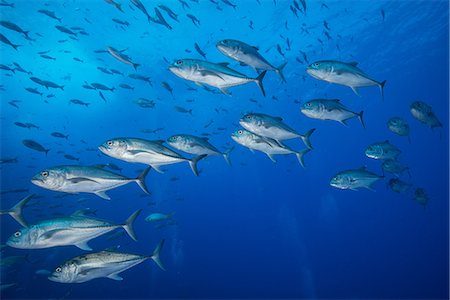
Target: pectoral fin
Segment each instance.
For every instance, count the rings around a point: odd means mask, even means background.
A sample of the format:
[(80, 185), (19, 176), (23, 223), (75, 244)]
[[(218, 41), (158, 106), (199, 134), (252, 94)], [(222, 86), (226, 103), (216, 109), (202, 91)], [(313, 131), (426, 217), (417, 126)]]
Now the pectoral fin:
[(266, 153), (268, 157), (269, 157), (272, 162), (276, 163), (276, 160), (274, 158), (272, 154)]
[(87, 241), (85, 241), (75, 244), (75, 246), (83, 250), (88, 251), (92, 251), (92, 249), (87, 243)]
[(98, 182), (92, 179), (84, 177), (73, 177), (75, 178), (67, 179), (72, 183), (89, 182), (93, 182), (98, 183)]
[(106, 277), (109, 278), (113, 280), (120, 281), (124, 279), (117, 274), (112, 274)]
[(111, 198), (104, 192), (106, 191), (96, 191), (98, 192), (93, 193), (100, 197), (106, 200), (110, 200)]
[(55, 230), (51, 230), (47, 232), (46, 232), (39, 237), (43, 239), (49, 239), (51, 238), (56, 234), (67, 230), (63, 229), (53, 229)]
[(361, 97), (361, 96), (358, 91), (357, 87), (350, 87), (357, 96)]

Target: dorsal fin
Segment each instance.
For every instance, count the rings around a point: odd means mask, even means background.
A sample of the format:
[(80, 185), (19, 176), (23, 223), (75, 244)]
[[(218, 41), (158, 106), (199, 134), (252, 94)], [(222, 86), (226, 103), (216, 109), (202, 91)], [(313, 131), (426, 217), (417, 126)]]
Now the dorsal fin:
[(281, 117), (276, 116), (276, 117), (273, 118), (277, 120), (279, 121), (283, 121), (283, 118)]
[(227, 62), (220, 62), (222, 63), (217, 63), (220, 65), (226, 67), (228, 67), (229, 63)]
[(80, 217), (82, 216), (86, 216), (86, 211), (85, 209), (81, 209), (79, 210), (78, 210), (71, 214), (73, 215), (70, 216), (76, 216)]
[(257, 46), (253, 46), (251, 47), (257, 51), (259, 51), (259, 48)]
[(355, 67), (357, 67), (358, 63), (359, 62), (355, 62), (354, 61), (346, 63)]

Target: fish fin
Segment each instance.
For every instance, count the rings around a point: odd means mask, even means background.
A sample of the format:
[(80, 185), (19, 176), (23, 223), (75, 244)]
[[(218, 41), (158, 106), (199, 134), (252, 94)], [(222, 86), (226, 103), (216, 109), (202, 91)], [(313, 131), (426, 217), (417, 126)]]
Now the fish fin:
[(137, 241), (137, 238), (133, 228), (133, 223), (140, 213), (141, 213), (142, 209), (138, 209), (128, 218), (123, 226), (122, 226), (123, 228), (134, 241)]
[(58, 228), (58, 229), (51, 230), (44, 233), (40, 236), (40, 238), (45, 239), (49, 239), (51, 238), (56, 234), (63, 231), (67, 231), (69, 229), (62, 229)]
[(160, 169), (160, 165), (151, 165), (152, 168), (159, 173), (163, 174), (164, 172)]
[(134, 155), (142, 153), (146, 153), (146, 151), (140, 150), (129, 150), (128, 152), (132, 154), (136, 154)]
[(263, 85), (263, 80), (265, 75), (267, 71), (263, 71), (262, 73), (258, 75), (255, 79), (255, 83), (257, 84), (261, 91), (264, 97), (266, 96)]
[(116, 273), (112, 274), (110, 274), (110, 275), (106, 277), (113, 280), (120, 281), (124, 279), (121, 277)]
[(312, 133), (317, 129), (313, 128), (309, 130), (303, 135), (300, 135), (300, 137), (304, 144), (310, 149), (312, 149), (313, 148), (310, 141), (310, 137), (312, 134)]
[(304, 160), (303, 156), (307, 153), (311, 151), (312, 150), (308, 148), (303, 150), (302, 150), (298, 152), (296, 152), (296, 156), (299, 162), (303, 168), (305, 168), (304, 161)]
[(155, 249), (150, 257), (162, 270), (166, 271), (166, 270), (160, 259), (160, 252), (164, 244), (165, 240), (163, 239), (162, 239)]
[(255, 151), (253, 149), (249, 148), (248, 149), (252, 152), (250, 153), (255, 153)]
[(259, 51), (259, 48), (256, 46), (250, 46), (257, 51)]
[(34, 195), (35, 194), (31, 194), (23, 199), (18, 203), (11, 208), (7, 213), (12, 217), (20, 224), (25, 227), (27, 227), (27, 223), (23, 217), (22, 214), (22, 210), (29, 201)]
[(93, 194), (95, 194), (100, 197), (106, 200), (111, 200), (111, 198), (104, 192), (106, 191), (98, 191)]
[(348, 120), (341, 120), (338, 122), (344, 125), (344, 126), (348, 126), (347, 121)]
[(226, 162), (230, 167), (231, 165), (231, 161), (229, 157), (229, 156), (231, 152), (235, 147), (233, 146), (230, 148), (222, 154)]
[(86, 251), (92, 251), (92, 249), (87, 243), (87, 241), (85, 241), (75, 244), (74, 245), (79, 248)]
[(283, 121), (283, 118), (281, 117), (277, 117), (279, 116), (273, 118), (279, 121)]
[(145, 178), (149, 172), (152, 168), (153, 167), (149, 166), (136, 178), (135, 179), (136, 182), (139, 186), (146, 194), (150, 194), (150, 193), (147, 187), (145, 182)]
[(67, 180), (71, 182), (72, 183), (78, 183), (88, 181), (98, 183), (97, 181), (84, 177), (75, 177)]
[(227, 67), (229, 66), (229, 63), (227, 62), (220, 62), (222, 63), (217, 63), (222, 66)]
[(361, 96), (358, 91), (357, 87), (352, 87), (351, 85), (350, 87), (357, 96), (361, 97)]
[(199, 175), (197, 167), (198, 160), (199, 161), (207, 156), (206, 154), (202, 154), (202, 155), (197, 156), (188, 161), (191, 168), (194, 174), (197, 176)]
[(355, 61), (351, 62), (348, 62), (347, 64), (352, 66), (357, 67), (358, 63), (359, 62), (353, 62)]
[(141, 64), (133, 63), (132, 64), (134, 69), (137, 71), (137, 69), (140, 65)]
[(82, 209), (78, 210), (71, 214), (71, 216), (78, 217), (76, 216), (83, 217), (81, 216), (86, 216), (86, 209)]
[(373, 192), (375, 192), (377, 191), (370, 186), (366, 186), (367, 189)]
[(225, 81), (223, 77), (222, 77), (218, 74), (215, 72), (207, 70), (201, 70), (200, 73), (203, 77), (204, 76), (208, 75), (217, 77), (223, 80), (224, 81)]
[(226, 95), (231, 95), (231, 94), (227, 88), (223, 87), (224, 88), (219, 88), (222, 93)]
[(361, 111), (358, 115), (357, 113), (358, 117), (358, 118), (361, 123), (364, 129), (365, 128), (366, 128), (363, 117), (364, 111)]
[(277, 162), (273, 156), (273, 154), (266, 153), (266, 154), (272, 162), (276, 163)]
[(286, 82), (286, 80), (283, 73), (282, 72), (287, 63), (288, 62), (286, 62), (282, 64), (275, 69), (275, 71), (279, 76), (281, 78), (282, 82)]
[(382, 97), (382, 101), (384, 101), (384, 87), (386, 83), (386, 80), (385, 80), (383, 81), (379, 84), (379, 85)]

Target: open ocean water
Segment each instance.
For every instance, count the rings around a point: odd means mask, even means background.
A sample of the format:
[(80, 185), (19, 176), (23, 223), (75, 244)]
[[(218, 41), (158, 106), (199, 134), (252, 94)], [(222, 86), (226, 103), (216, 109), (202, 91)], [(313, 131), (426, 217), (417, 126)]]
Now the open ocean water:
[[(115, 299), (192, 298), (449, 299), (449, 1), (175, 0), (36, 1), (0, 0), (1, 72), (1, 237), (0, 278), (2, 299)], [(121, 225), (136, 210), (142, 210), (135, 220), (129, 221), (128, 234)], [(320, 103), (329, 107), (314, 115), (306, 110)], [(398, 117), (396, 129), (387, 125), (392, 117)], [(298, 137), (310, 131), (309, 144)], [(134, 179), (151, 169), (140, 184)], [(11, 208), (25, 198), (24, 205), (12, 212)], [(199, 147), (189, 147), (189, 138)]]

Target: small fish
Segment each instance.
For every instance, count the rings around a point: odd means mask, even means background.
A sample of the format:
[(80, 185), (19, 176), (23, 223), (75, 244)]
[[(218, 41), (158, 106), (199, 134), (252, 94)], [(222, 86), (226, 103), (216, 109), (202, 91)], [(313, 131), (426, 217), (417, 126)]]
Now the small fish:
[(384, 141), (371, 144), (366, 148), (365, 153), (367, 157), (374, 159), (381, 160), (385, 160), (389, 159), (396, 160), (397, 158), (401, 153), (401, 151), (387, 140)]
[(401, 193), (405, 193), (414, 185), (405, 182), (401, 180), (398, 178), (393, 178), (389, 180), (388, 185), (394, 192)]
[(437, 117), (433, 111), (431, 106), (421, 101), (414, 101), (410, 106), (410, 111), (414, 118), (418, 120), (420, 122), (428, 126), (432, 129), (438, 127), (442, 127), (442, 124)]
[(129, 26), (129, 22), (118, 19), (113, 18), (112, 21), (113, 21), (118, 24), (126, 26)]
[(355, 191), (360, 188), (365, 188), (374, 191), (372, 187), (373, 184), (385, 176), (380, 176), (368, 171), (365, 166), (360, 168), (348, 170), (337, 173), (331, 180), (330, 183), (331, 186), (340, 189), (349, 189)]
[(134, 103), (135, 103), (141, 107), (144, 108), (154, 108), (155, 106), (155, 102), (152, 100), (147, 99), (143, 98), (139, 98), (134, 101)]
[(400, 177), (400, 176), (404, 171), (408, 171), (409, 174), (409, 167), (402, 164), (396, 160), (390, 159), (386, 159), (382, 164), (382, 170), (390, 173), (396, 176), (396, 177)]
[(60, 138), (68, 139), (69, 135), (65, 135), (59, 132), (53, 132), (52, 131), (51, 136), (55, 137)]
[(22, 141), (22, 144), (27, 147), (31, 149), (39, 152), (43, 152), (47, 155), (50, 150), (51, 149), (45, 149), (42, 145), (35, 141), (26, 139)]
[(49, 17), (57, 20), (61, 23), (62, 18), (58, 18), (55, 14), (55, 12), (47, 10), (41, 9), (42, 10), (38, 10), (38, 12), (46, 15)]
[(40, 92), (36, 89), (38, 88), (26, 88), (24, 89), (31, 93), (40, 95), (41, 96), (44, 94)]
[(118, 60), (123, 63), (131, 66), (136, 70), (141, 65), (133, 62), (132, 62), (130, 57), (114, 48), (109, 46), (107, 49), (108, 53)]
[(118, 85), (122, 88), (125, 89), (134, 90), (134, 87), (131, 86), (127, 84), (121, 83), (123, 84)]
[(73, 103), (78, 105), (82, 105), (88, 107), (90, 103), (87, 103), (77, 99), (72, 99), (68, 102)]
[(151, 17), (148, 13), (146, 9), (140, 0), (131, 0), (131, 1), (133, 4), (134, 5), (146, 15), (149, 23), (151, 22)]
[(206, 55), (201, 49), (197, 43), (195, 43), (194, 46), (196, 50), (202, 57), (206, 59)]
[(307, 102), (303, 104), (300, 110), (306, 116), (314, 119), (325, 120), (333, 120), (347, 126), (346, 121), (354, 117), (358, 118), (364, 128), (365, 128), (363, 117), (363, 111), (356, 113), (350, 110), (341, 103), (339, 99), (316, 99)]
[(382, 18), (383, 23), (385, 19), (385, 13), (384, 9), (381, 9), (380, 11)]
[(236, 10), (237, 5), (236, 5), (232, 3), (228, 0), (222, 0), (223, 3), (227, 5), (232, 7), (232, 8)]
[(121, 4), (118, 3), (113, 1), (114, 0), (103, 0), (107, 3), (112, 5), (117, 9), (123, 13), (124, 12), (121, 7)]
[(7, 38), (2, 34), (0, 32), (0, 41), (12, 47), (16, 50), (18, 50), (17, 48), (21, 46), (22, 45), (18, 45), (11, 43), (13, 42), (10, 42), (8, 38)]
[(139, 74), (133, 73), (135, 74), (129, 74), (128, 77), (129, 77), (136, 80), (141, 80), (147, 82), (151, 87), (152, 85), (152, 81), (151, 83), (150, 77), (143, 76)]
[(155, 7), (154, 10), (157, 17), (157, 19), (152, 18), (151, 20), (155, 23), (159, 24), (164, 26), (170, 30), (173, 28), (167, 23), (167, 22), (164, 18), (159, 9)]
[(167, 220), (172, 218), (174, 213), (165, 214), (161, 213), (153, 213), (151, 214), (145, 218), (145, 221), (148, 222), (157, 222)]
[(25, 31), (19, 27), (19, 26), (14, 23), (7, 21), (0, 21), (0, 25), (6, 28), (20, 33), (25, 35), (26, 38), (30, 38), (29, 37), (28, 35), (29, 31)]
[(166, 11), (166, 12), (169, 16), (169, 17), (178, 22), (178, 15), (173, 12), (170, 8), (162, 4), (159, 4), (158, 7), (165, 11)]
[(106, 74), (113, 75), (113, 73), (109, 70), (103, 67), (99, 67), (101, 66), (97, 67), (97, 69)]
[(100, 90), (99, 92), (99, 96), (105, 101), (103, 102), (107, 102), (107, 101), (102, 92)]
[(83, 63), (84, 61), (82, 59), (75, 57), (73, 57), (73, 60)]
[(123, 278), (118, 275), (122, 272), (151, 258), (163, 271), (165, 269), (160, 259), (160, 252), (164, 244), (164, 240), (161, 241), (151, 255), (146, 256), (133, 254), (108, 251), (103, 251), (95, 253), (79, 256), (71, 259), (58, 266), (48, 278), (49, 280), (62, 283), (80, 283), (92, 280), (98, 278), (108, 278), (114, 280), (122, 280)]
[(162, 87), (166, 89), (166, 90), (170, 92), (171, 95), (173, 95), (173, 90), (169, 84), (167, 82), (163, 81), (164, 82), (161, 82)]
[(187, 109), (183, 107), (179, 106), (174, 106), (175, 111), (182, 113), (187, 113), (191, 115), (192, 115), (192, 109)]
[(54, 27), (61, 32), (71, 35), (76, 37), (77, 35), (77, 33), (73, 32), (73, 31), (63, 26), (57, 25)]
[(0, 158), (0, 164), (13, 163), (17, 163), (18, 161), (18, 157), (2, 157), (4, 158)]
[(80, 159), (69, 154), (65, 154), (64, 157), (69, 160), (77, 161), (81, 160)]
[(406, 120), (402, 118), (398, 117), (393, 117), (388, 120), (387, 125), (388, 129), (392, 132), (398, 135), (403, 136), (408, 136), (409, 141), (410, 141), (410, 137), (409, 135), (410, 131), (410, 127)]
[(200, 20), (198, 18), (191, 14), (186, 14), (186, 15), (190, 20), (191, 18), (191, 20), (196, 27), (198, 27), (200, 24)]
[(428, 196), (423, 188), (416, 188), (416, 190), (414, 192), (414, 200), (425, 207), (427, 204), (429, 200)]
[(115, 69), (110, 69), (110, 71), (114, 74), (116, 74), (124, 76), (125, 75), (121, 72)]
[(114, 92), (115, 88), (114, 87), (110, 88), (102, 84), (98, 83), (91, 83), (90, 85), (95, 89), (109, 91)]
[(45, 80), (40, 79), (36, 77), (30, 77), (30, 81), (31, 80), (36, 83), (45, 87), (46, 89), (51, 88), (58, 88), (62, 90), (64, 90), (64, 86), (60, 85), (57, 84), (51, 81)]
[(52, 60), (56, 60), (56, 58), (54, 57), (52, 57), (48, 55), (41, 55), (39, 56), (45, 59)]

